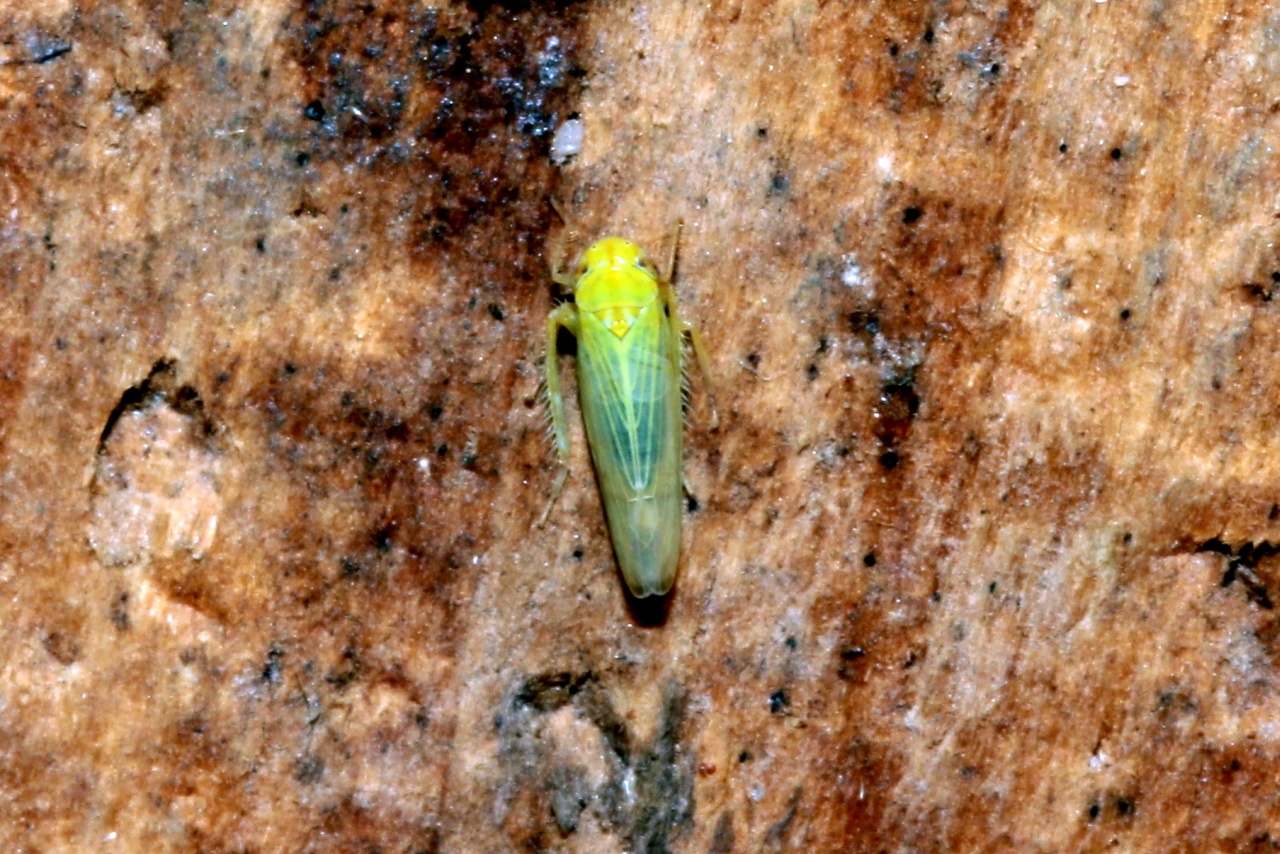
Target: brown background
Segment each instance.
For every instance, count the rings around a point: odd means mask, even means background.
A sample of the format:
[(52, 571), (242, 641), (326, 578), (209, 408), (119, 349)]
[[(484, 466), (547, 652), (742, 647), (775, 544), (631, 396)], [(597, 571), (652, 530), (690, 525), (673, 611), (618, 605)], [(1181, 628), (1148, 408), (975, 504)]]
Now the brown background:
[[(0, 841), (5, 851), (1268, 851), (1280, 846), (1280, 625), (1271, 606), (1280, 569), (1279, 302), (1280, 15), (1265, 3), (593, 3), (430, 6), (422, 2), (6, 2), (0, 15)], [(555, 475), (538, 396), (543, 321), (555, 302), (543, 255), (561, 228), (545, 199), (564, 199), (576, 242), (616, 230), (664, 255), (671, 224), (686, 221), (678, 289), (710, 345), (723, 424), (713, 433), (696, 392), (687, 442), (688, 513), (680, 581), (666, 613), (633, 609), (622, 595), (575, 409), (573, 477), (545, 529), (533, 528)], [(583, 151), (561, 169), (547, 157), (552, 131), (576, 112), (587, 130)]]

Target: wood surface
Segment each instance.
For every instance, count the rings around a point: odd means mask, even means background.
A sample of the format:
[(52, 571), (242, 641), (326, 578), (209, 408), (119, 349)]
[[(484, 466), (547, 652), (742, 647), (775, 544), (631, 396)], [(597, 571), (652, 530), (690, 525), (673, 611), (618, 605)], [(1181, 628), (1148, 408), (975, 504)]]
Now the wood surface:
[[(1270, 851), (1280, 845), (1280, 626), (1273, 605), (1280, 569), (1279, 199), (1280, 14), (1266, 2), (503, 3), (4, 0), (0, 12), (0, 842), (4, 851), (633, 852)], [(675, 221), (685, 221), (677, 291), (710, 347), (722, 423), (711, 432), (696, 376), (685, 449), (690, 500), (678, 588), (659, 608), (627, 601), (613, 559), (575, 405), (573, 473), (545, 528), (535, 526), (557, 475), (539, 395), (544, 320), (557, 300), (546, 258), (562, 234), (571, 251), (608, 232), (638, 240), (660, 259)], [(582, 151), (562, 165), (549, 158), (553, 132), (575, 115), (586, 131)]]

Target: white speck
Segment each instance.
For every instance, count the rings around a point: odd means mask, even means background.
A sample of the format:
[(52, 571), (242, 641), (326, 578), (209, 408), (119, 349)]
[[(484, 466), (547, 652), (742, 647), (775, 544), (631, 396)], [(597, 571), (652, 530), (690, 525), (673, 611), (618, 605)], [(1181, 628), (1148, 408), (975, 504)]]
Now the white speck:
[(1089, 766), (1093, 771), (1101, 770), (1107, 765), (1109, 758), (1105, 753), (1098, 753), (1091, 756), (1089, 760)]
[(104, 836), (103, 841), (106, 842), (110, 842), (114, 841), (117, 837), (118, 833), (113, 831)]
[(761, 801), (764, 796), (764, 792), (760, 784), (756, 783), (751, 786), (749, 790), (749, 796), (752, 801), (757, 802)]
[(1115, 77), (1114, 82), (1115, 86), (1119, 87), (1123, 87), (1127, 85), (1130, 81), (1130, 77), (1126, 75), (1122, 75)]
[(569, 119), (561, 124), (554, 134), (551, 146), (551, 158), (554, 164), (560, 165), (564, 163), (571, 157), (579, 153), (582, 149), (584, 134), (584, 126), (580, 119)]
[(844, 257), (844, 265), (841, 275), (841, 282), (847, 287), (862, 290), (868, 298), (874, 297), (874, 284), (864, 271), (854, 254), (850, 253)]
[(876, 166), (881, 175), (887, 178), (892, 178), (894, 174), (894, 162), (891, 154), (883, 154), (876, 159)]

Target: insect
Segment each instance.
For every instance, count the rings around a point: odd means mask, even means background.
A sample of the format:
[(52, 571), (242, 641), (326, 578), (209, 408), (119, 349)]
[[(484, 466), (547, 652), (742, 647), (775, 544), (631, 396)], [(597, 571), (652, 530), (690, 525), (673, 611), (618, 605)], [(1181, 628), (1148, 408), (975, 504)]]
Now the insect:
[(678, 562), (682, 507), (684, 336), (689, 334), (707, 390), (714, 430), (717, 424), (706, 351), (697, 329), (680, 317), (672, 283), (682, 224), (676, 224), (666, 276), (660, 273), (637, 243), (616, 237), (600, 238), (583, 253), (572, 275), (560, 269), (561, 253), (553, 255), (551, 275), (556, 282), (572, 291), (573, 299), (553, 310), (546, 324), (546, 387), (556, 449), (562, 468), (553, 491), (552, 504), (568, 476), (569, 447), (556, 346), (561, 326), (577, 338), (577, 372), (579, 400), (615, 553), (627, 587), (636, 598), (667, 594), (674, 580)]

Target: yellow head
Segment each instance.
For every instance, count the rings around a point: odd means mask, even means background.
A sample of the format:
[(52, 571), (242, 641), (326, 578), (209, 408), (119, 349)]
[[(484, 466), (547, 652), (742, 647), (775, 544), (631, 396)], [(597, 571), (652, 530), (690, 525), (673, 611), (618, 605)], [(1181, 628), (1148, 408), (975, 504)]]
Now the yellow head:
[(633, 242), (615, 237), (607, 237), (593, 243), (583, 254), (577, 273), (574, 289), (575, 301), (580, 309), (590, 312), (612, 309), (630, 308), (639, 309), (654, 303), (659, 297), (659, 273), (642, 249)]
[(579, 282), (585, 276), (596, 271), (609, 270), (620, 273), (625, 273), (637, 268), (650, 277), (657, 279), (657, 271), (642, 248), (632, 242), (621, 238), (609, 236), (601, 239), (592, 244), (582, 255), (578, 272)]

